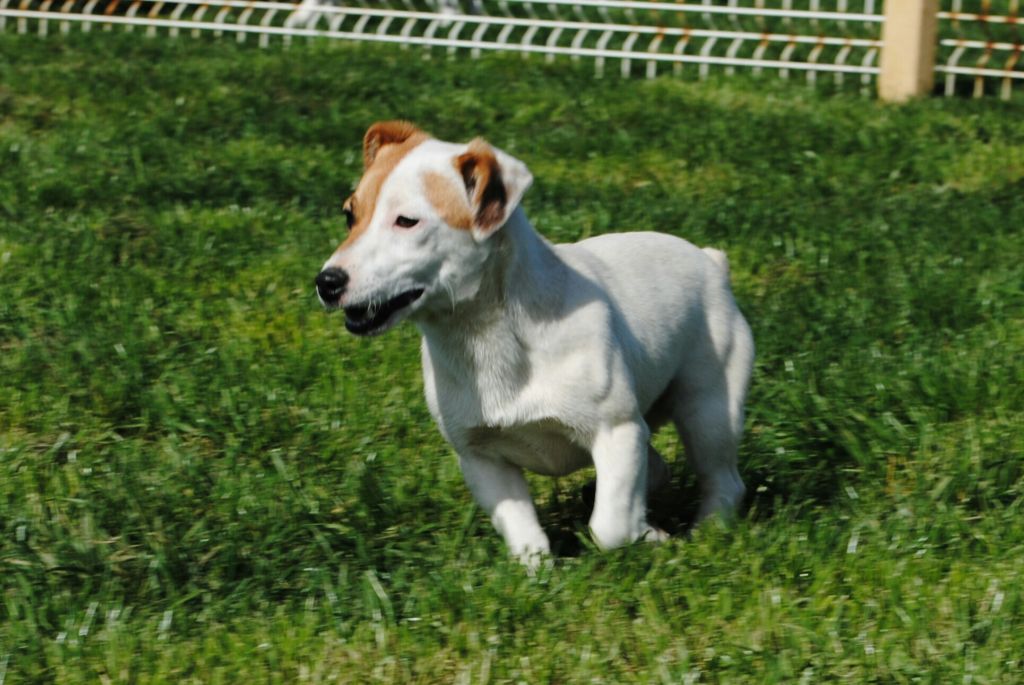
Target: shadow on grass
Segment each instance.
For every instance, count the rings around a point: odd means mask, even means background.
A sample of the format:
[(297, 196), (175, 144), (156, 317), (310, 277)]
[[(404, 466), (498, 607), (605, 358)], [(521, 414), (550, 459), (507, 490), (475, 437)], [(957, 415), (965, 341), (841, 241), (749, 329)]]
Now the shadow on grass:
[[(596, 480), (591, 480), (578, 487), (556, 485), (549, 500), (538, 505), (538, 514), (549, 538), (554, 556), (559, 557), (579, 557), (593, 546), (588, 529), (588, 522), (592, 513), (596, 489)], [(685, 537), (692, 528), (699, 504), (699, 491), (694, 476), (684, 469), (674, 469), (670, 483), (649, 497), (649, 519), (652, 525), (666, 531), (673, 537)]]
[[(842, 448), (822, 434), (818, 438), (820, 453), (806, 457), (802, 467), (781, 457), (774, 469), (762, 458), (752, 456), (745, 468), (741, 465), (741, 473), (747, 488), (747, 493), (737, 512), (738, 518), (759, 521), (771, 520), (782, 507), (799, 510), (809, 507), (831, 507), (842, 495), (842, 472), (857, 465), (851, 455), (839, 456)], [(588, 528), (596, 491), (596, 481), (591, 479), (581, 485), (560, 483), (553, 485), (549, 498), (538, 502), (538, 514), (556, 557), (579, 557), (593, 546)], [(652, 525), (665, 531), (674, 538), (687, 538), (693, 529), (701, 500), (701, 493), (695, 476), (681, 455), (669, 465), (673, 476), (668, 484), (648, 497), (648, 519)]]

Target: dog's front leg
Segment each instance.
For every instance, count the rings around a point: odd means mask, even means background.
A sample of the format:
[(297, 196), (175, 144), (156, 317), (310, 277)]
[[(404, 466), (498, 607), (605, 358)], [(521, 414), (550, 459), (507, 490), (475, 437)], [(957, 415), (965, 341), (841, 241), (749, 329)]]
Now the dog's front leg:
[(539, 523), (527, 482), (521, 469), (503, 460), (460, 451), (460, 465), (466, 482), (476, 501), (490, 517), (494, 526), (503, 537), (510, 552), (531, 569), (539, 564), (543, 556), (550, 553), (549, 541)]
[(665, 533), (649, 526), (646, 520), (646, 504), (649, 430), (640, 418), (634, 421), (600, 427), (595, 437), (592, 448), (592, 455), (596, 471), (596, 491), (594, 507), (590, 522), (590, 528), (595, 541), (604, 549), (614, 548), (640, 539), (659, 540), (667, 537)]

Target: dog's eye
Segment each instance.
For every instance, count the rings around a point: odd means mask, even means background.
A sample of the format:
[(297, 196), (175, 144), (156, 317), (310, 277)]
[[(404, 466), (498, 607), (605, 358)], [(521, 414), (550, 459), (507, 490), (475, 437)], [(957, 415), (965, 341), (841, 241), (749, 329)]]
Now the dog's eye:
[(351, 230), (355, 222), (355, 217), (353, 212), (350, 208), (346, 207), (342, 209), (342, 211), (346, 219), (347, 225), (349, 230)]
[(402, 228), (411, 228), (415, 226), (419, 223), (419, 219), (411, 218), (399, 215), (395, 221), (396, 225)]

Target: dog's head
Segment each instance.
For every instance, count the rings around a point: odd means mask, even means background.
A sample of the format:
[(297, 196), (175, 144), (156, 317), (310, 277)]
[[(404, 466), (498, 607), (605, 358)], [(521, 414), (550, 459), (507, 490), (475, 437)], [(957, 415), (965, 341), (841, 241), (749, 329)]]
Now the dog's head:
[(533, 178), (523, 163), (478, 138), (467, 144), (447, 143), (434, 139), (408, 122), (390, 121), (373, 124), (363, 137), (364, 172), (354, 192), (342, 206), (350, 231), (316, 278), (317, 295), (327, 308), (344, 308), (348, 330), (359, 335), (380, 334), (412, 313), (425, 308), (447, 306), (472, 295), (478, 285), (480, 269), (493, 248), (492, 236), (507, 222)]

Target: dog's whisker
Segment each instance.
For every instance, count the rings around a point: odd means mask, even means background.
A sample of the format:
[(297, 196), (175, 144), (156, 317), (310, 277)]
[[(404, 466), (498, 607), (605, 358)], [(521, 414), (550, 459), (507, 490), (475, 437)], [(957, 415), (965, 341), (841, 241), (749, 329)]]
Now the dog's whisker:
[(451, 284), (446, 282), (444, 285), (449, 297), (451, 305), (451, 310), (454, 314), (457, 305), (456, 300), (454, 289)]

